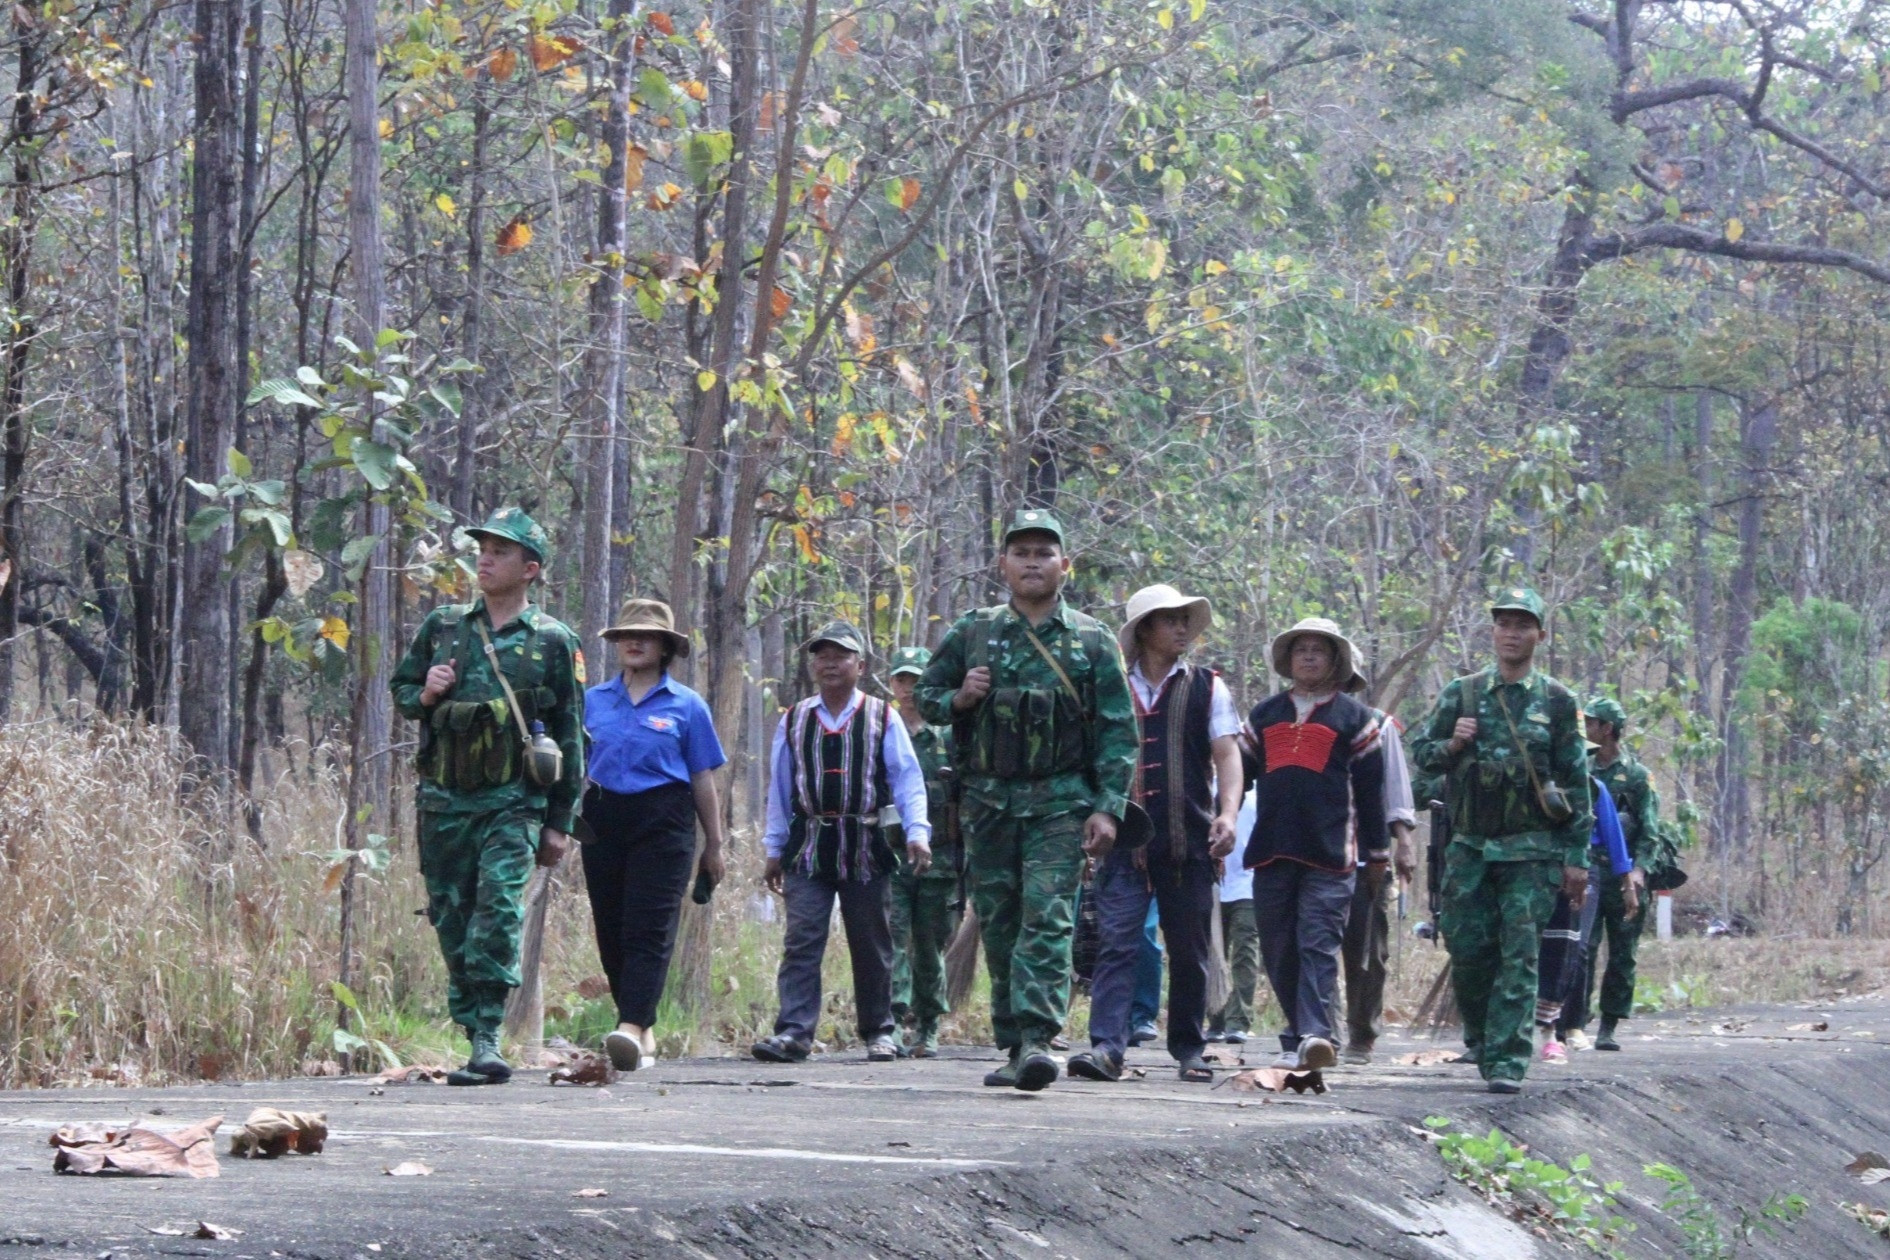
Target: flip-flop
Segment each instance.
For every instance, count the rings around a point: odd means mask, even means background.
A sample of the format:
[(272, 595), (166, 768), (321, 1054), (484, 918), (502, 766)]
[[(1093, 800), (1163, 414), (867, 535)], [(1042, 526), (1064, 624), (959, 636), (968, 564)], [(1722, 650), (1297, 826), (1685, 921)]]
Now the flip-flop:
[(1194, 1055), (1182, 1060), (1178, 1068), (1178, 1076), (1182, 1081), (1194, 1083), (1211, 1083), (1214, 1077), (1212, 1070), (1200, 1055)]

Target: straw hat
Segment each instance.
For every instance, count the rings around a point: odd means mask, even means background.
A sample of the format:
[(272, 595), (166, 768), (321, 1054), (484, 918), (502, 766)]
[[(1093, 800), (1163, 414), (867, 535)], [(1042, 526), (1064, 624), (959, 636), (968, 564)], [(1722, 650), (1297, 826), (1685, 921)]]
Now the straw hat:
[(678, 657), (688, 657), (691, 651), (690, 638), (676, 629), (673, 611), (667, 603), (653, 599), (631, 598), (622, 604), (616, 623), (602, 630), (599, 636), (610, 642), (637, 632), (666, 636)]
[(1303, 619), (1273, 639), (1269, 648), (1274, 671), (1284, 678), (1291, 678), (1290, 654), (1293, 641), (1303, 634), (1316, 634), (1329, 640), (1333, 645), (1335, 656), (1333, 676), (1343, 686), (1349, 683), (1355, 671), (1355, 664), (1360, 658), (1360, 653), (1335, 622), (1320, 616)]
[(1138, 590), (1127, 602), (1126, 619), (1117, 639), (1125, 657), (1132, 659), (1136, 654), (1136, 630), (1141, 621), (1154, 612), (1179, 609), (1187, 611), (1190, 637), (1200, 635), (1211, 623), (1211, 608), (1207, 598), (1186, 596), (1170, 585), (1156, 584)]
[(1351, 665), (1352, 673), (1348, 681), (1340, 689), (1351, 694), (1363, 693), (1368, 687), (1369, 682), (1366, 672), (1368, 665), (1362, 651), (1356, 644), (1352, 646), (1353, 658)]

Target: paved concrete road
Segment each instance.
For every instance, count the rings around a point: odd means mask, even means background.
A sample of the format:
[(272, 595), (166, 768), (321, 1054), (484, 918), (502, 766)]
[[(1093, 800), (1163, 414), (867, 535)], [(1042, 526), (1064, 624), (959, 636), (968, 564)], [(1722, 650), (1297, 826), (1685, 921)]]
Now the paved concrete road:
[[(1049, 1181), (1078, 1196), (1127, 1156), (1187, 1159), (1249, 1196), (1279, 1169), (1254, 1167), (1253, 1151), (1275, 1151), (1291, 1172), (1295, 1152), (1322, 1152), (1344, 1176), (1372, 1174), (1397, 1169), (1405, 1205), (1386, 1219), (1389, 1236), (1413, 1239), (1411, 1255), (1529, 1255), (1530, 1239), (1446, 1182), (1408, 1126), (1433, 1112), (1481, 1121), (1511, 1103), (1482, 1093), (1473, 1068), (1396, 1066), (1393, 1055), (1449, 1044), (1391, 1037), (1372, 1067), (1331, 1072), (1326, 1096), (1269, 1096), (1179, 1083), (1164, 1054), (1141, 1051), (1130, 1060), (1147, 1074), (1113, 1087), (1064, 1081), (1038, 1096), (980, 1086), (996, 1055), (961, 1049), (938, 1061), (867, 1065), (855, 1053), (784, 1068), (725, 1058), (665, 1062), (604, 1088), (547, 1087), (543, 1074), (522, 1074), (508, 1087), (389, 1086), (377, 1094), (368, 1079), (331, 1079), (142, 1090), (101, 1088), (0, 1093), (0, 1256), (79, 1246), (81, 1253), (347, 1256), (573, 1253), (572, 1241), (595, 1237), (603, 1254), (796, 1254), (819, 1250), (820, 1204), (910, 1208), (917, 1240), (890, 1239), (881, 1255), (918, 1254), (927, 1242), (925, 1210), (980, 1223), (997, 1253), (1051, 1255), (1043, 1224), (1019, 1227), (994, 1208), (1012, 1186)], [(1519, 1124), (1557, 1098), (1584, 1099), (1599, 1085), (1644, 1116), (1651, 1098), (1679, 1097), (1674, 1082), (1709, 1082), (1739, 1070), (1821, 1062), (1841, 1082), (1855, 1054), (1877, 1080), (1889, 1077), (1890, 1002), (1756, 1010), (1635, 1021), (1625, 1054), (1580, 1053), (1569, 1067), (1539, 1069), (1511, 1113)], [(64, 1122), (137, 1120), (179, 1125), (221, 1113), (228, 1135), (256, 1105), (326, 1112), (332, 1134), (325, 1154), (250, 1162), (222, 1155), (220, 1179), (193, 1181), (52, 1175), (48, 1134)], [(1827, 1146), (1890, 1147), (1890, 1085), (1860, 1108), (1833, 1097)], [(202, 1242), (157, 1230), (194, 1230), (201, 1220), (242, 1231), (236, 1242)], [(804, 1225), (806, 1237), (759, 1238), (755, 1223)], [(428, 1177), (390, 1177), (382, 1170), (413, 1159), (433, 1167)], [(1052, 1250), (1097, 1254), (1077, 1227)], [(1263, 1064), (1269, 1053), (1253, 1044), (1248, 1063)], [(1285, 1234), (1315, 1227), (1282, 1218)], [(978, 1200), (963, 1212), (951, 1205), (966, 1193)], [(1108, 1235), (1107, 1210), (1090, 1218)], [(468, 1252), (452, 1239), (486, 1240)], [(1825, 1020), (1828, 1031), (1791, 1030)], [(1843, 1133), (1846, 1109), (1859, 1132)]]

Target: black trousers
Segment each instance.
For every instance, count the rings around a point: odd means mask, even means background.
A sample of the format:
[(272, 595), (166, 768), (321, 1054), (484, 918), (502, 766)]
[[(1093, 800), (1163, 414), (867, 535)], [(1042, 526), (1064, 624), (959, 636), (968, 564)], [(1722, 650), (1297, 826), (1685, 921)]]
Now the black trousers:
[(599, 956), (616, 1002), (620, 1021), (648, 1028), (654, 1023), (673, 951), (682, 901), (691, 884), (696, 858), (696, 813), (692, 786), (678, 782), (634, 794), (619, 794), (592, 785), (583, 800), (582, 814), (597, 838), (581, 847), (584, 876), (589, 897)]

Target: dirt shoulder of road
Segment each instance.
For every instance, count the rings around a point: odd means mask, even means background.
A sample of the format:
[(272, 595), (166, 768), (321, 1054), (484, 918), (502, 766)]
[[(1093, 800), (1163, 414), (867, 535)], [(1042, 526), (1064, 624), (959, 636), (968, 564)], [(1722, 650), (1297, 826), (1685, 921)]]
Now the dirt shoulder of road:
[[(363, 1078), (145, 1090), (34, 1091), (0, 1094), (0, 1255), (396, 1257), (788, 1257), (1145, 1256), (1187, 1243), (1290, 1256), (1521, 1257), (1563, 1253), (1448, 1176), (1421, 1126), (1432, 1115), (1480, 1132), (1494, 1126), (1561, 1164), (1585, 1153), (1602, 1181), (1622, 1181), (1617, 1211), (1633, 1227), (1614, 1243), (1625, 1256), (1682, 1255), (1685, 1239), (1642, 1166), (1658, 1160), (1683, 1169), (1728, 1222), (1777, 1193), (1803, 1193), (1812, 1205), (1804, 1219), (1753, 1254), (1834, 1257), (1890, 1247), (1838, 1210), (1841, 1201), (1890, 1208), (1890, 1182), (1864, 1187), (1843, 1170), (1857, 1152), (1890, 1150), (1890, 1000), (1871, 998), (1824, 1005), (1752, 1007), (1631, 1022), (1623, 1054), (1579, 1053), (1568, 1066), (1537, 1068), (1520, 1098), (1491, 1097), (1467, 1066), (1396, 1064), (1396, 1056), (1444, 1044), (1389, 1037), (1373, 1066), (1332, 1071), (1325, 1095), (1268, 1095), (1217, 1087), (1183, 1085), (1161, 1053), (1136, 1052), (1145, 1074), (1112, 1087), (1064, 1081), (1037, 1096), (980, 1086), (995, 1052), (873, 1066), (844, 1055), (785, 1068), (732, 1059), (667, 1061), (602, 1089), (551, 1087), (531, 1072), (502, 1088), (375, 1087)], [(55, 1176), (47, 1136), (60, 1124), (90, 1120), (182, 1124), (220, 1113), (234, 1129), (256, 1105), (327, 1112), (333, 1134), (322, 1155), (250, 1162), (223, 1155), (214, 1181)], [(190, 1237), (205, 1220), (240, 1234), (220, 1242)], [(405, 1160), (429, 1165), (430, 1176), (387, 1176)]]

